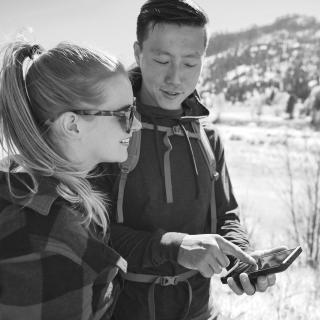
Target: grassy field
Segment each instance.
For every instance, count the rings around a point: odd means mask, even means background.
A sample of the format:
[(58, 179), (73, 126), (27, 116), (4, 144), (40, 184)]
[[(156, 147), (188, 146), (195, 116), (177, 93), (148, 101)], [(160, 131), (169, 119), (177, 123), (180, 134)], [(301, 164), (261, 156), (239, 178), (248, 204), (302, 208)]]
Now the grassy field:
[[(250, 122), (246, 116), (242, 114), (238, 117), (227, 115), (215, 127), (220, 133), (224, 141), (227, 161), (235, 193), (242, 209), (242, 220), (248, 230), (252, 242), (257, 249), (269, 248), (282, 245), (293, 246), (298, 245), (291, 236), (292, 226), (290, 212), (285, 193), (289, 183), (286, 162), (288, 151), (286, 141), (290, 141), (290, 153), (297, 156), (304, 156), (306, 141), (315, 148), (319, 147), (320, 133), (310, 129), (307, 123), (299, 120), (291, 122), (282, 119), (262, 118), (259, 124)], [(213, 278), (213, 290), (212, 295), (214, 300), (221, 310), (223, 320), (260, 320), (264, 319), (273, 320), (320, 320), (320, 272), (308, 267), (302, 254), (298, 261), (285, 272), (277, 276), (277, 284), (264, 293), (257, 293), (254, 297), (244, 296), (235, 296), (227, 286), (222, 285), (217, 277)], [(306, 176), (299, 170), (298, 161), (295, 166), (297, 173), (296, 178), (297, 185), (301, 187), (308, 183)]]
[(309, 268), (301, 266), (292, 267), (285, 272), (277, 275), (277, 282), (275, 286), (270, 288), (265, 293), (257, 293), (253, 296), (248, 296), (244, 295), (240, 296), (235, 295), (227, 286), (222, 287), (218, 278), (213, 278), (212, 282), (213, 286), (213, 291), (212, 293), (214, 301), (219, 308), (222, 315), (218, 320), (285, 320), (320, 320), (320, 305), (319, 307), (320, 296), (319, 287), (320, 289), (319, 273)]

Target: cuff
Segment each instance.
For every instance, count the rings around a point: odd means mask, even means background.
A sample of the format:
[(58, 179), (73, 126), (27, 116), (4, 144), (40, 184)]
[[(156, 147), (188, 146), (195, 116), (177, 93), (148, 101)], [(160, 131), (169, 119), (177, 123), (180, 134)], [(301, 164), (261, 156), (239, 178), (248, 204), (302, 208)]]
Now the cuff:
[(163, 235), (160, 242), (160, 254), (162, 259), (177, 262), (177, 258), (179, 249), (181, 245), (183, 239), (187, 234), (183, 233), (173, 232), (168, 232), (164, 234)]

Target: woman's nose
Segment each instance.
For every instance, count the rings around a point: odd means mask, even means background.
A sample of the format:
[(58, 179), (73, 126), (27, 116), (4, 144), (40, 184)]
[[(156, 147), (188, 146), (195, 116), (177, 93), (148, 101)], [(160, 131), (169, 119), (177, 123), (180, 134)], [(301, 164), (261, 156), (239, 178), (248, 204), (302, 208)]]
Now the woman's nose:
[(137, 118), (135, 115), (133, 121), (131, 129), (132, 133), (133, 132), (140, 130), (142, 127), (141, 123)]

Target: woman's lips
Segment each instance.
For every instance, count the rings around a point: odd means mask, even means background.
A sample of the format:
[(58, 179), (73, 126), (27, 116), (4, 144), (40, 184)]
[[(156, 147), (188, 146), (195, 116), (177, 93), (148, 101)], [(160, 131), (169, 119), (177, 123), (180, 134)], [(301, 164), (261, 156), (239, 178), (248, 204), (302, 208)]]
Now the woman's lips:
[(121, 144), (127, 147), (129, 146), (130, 141), (130, 137), (129, 137), (125, 139), (122, 139), (120, 142), (120, 144)]

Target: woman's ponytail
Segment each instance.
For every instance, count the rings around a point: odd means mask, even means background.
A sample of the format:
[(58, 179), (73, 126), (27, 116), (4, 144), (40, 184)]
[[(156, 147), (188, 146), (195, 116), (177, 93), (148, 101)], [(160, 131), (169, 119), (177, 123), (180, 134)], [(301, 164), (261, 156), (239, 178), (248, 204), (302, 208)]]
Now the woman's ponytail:
[[(103, 102), (105, 98), (100, 84), (117, 74), (126, 74), (124, 67), (114, 58), (96, 51), (70, 44), (62, 44), (48, 51), (44, 51), (40, 46), (33, 46), (24, 42), (16, 42), (9, 45), (3, 53), (3, 61), (0, 73), (0, 117), (2, 124), (2, 136), (1, 143), (4, 150), (11, 157), (31, 175), (34, 182), (36, 174), (55, 177), (60, 183), (56, 191), (72, 205), (78, 207), (83, 215), (83, 222), (87, 226), (92, 222), (101, 227), (105, 235), (107, 228), (108, 218), (104, 195), (94, 190), (86, 177), (86, 173), (81, 171), (77, 165), (71, 162), (63, 156), (50, 138), (51, 128), (42, 125), (49, 121), (54, 121), (60, 114), (77, 109), (80, 103), (95, 107)], [(29, 188), (31, 192), (37, 192), (37, 182), (33, 187)]]

